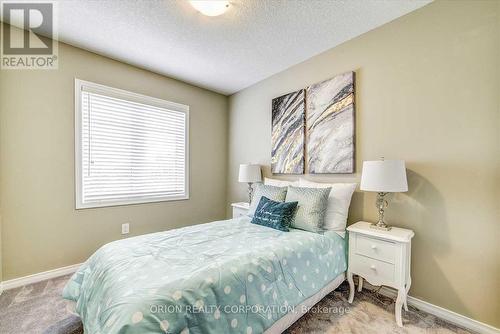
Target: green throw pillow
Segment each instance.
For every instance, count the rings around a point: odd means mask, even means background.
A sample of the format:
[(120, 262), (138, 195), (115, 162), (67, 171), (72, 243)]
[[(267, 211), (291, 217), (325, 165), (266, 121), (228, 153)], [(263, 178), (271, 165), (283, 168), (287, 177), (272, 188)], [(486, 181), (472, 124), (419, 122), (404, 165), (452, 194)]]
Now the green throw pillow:
[(271, 200), (264, 196), (262, 196), (260, 200), (252, 220), (251, 223), (268, 227), (282, 231), (287, 232), (295, 214), (298, 203), (296, 202), (279, 202)]
[(255, 185), (255, 187), (251, 203), (250, 205), (248, 213), (249, 216), (253, 216), (256, 209), (260, 201), (261, 197), (265, 196), (269, 199), (279, 202), (284, 202), (286, 195), (287, 191), (287, 187), (278, 187), (266, 185), (259, 183)]
[(331, 188), (305, 188), (289, 186), (286, 196), (286, 202), (298, 202), (298, 206), (294, 221), (292, 223), (291, 227), (313, 232), (321, 232), (323, 229), (326, 213), (326, 209), (328, 204), (328, 198)]

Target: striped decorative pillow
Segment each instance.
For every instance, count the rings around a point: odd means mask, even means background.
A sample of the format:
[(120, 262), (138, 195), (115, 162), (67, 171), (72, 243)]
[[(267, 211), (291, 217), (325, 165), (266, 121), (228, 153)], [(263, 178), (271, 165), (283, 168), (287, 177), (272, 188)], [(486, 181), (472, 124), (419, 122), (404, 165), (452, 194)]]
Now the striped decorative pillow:
[(269, 199), (279, 202), (284, 202), (286, 197), (287, 187), (278, 187), (266, 185), (259, 183), (255, 185), (255, 189), (253, 194), (252, 201), (249, 208), (249, 213), (248, 211), (249, 216), (253, 216), (258, 204), (259, 204), (261, 197), (265, 196)]

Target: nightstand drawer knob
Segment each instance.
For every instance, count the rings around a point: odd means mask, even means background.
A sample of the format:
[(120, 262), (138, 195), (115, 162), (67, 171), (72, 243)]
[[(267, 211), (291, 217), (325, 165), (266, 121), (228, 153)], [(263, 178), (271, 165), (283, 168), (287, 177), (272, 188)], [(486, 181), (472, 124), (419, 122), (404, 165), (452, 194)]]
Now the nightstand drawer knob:
[(376, 248), (377, 250), (377, 246), (375, 245), (371, 245), (371, 249), (375, 250)]
[(376, 266), (375, 265), (371, 265), (370, 268), (371, 269), (375, 271), (376, 271)]

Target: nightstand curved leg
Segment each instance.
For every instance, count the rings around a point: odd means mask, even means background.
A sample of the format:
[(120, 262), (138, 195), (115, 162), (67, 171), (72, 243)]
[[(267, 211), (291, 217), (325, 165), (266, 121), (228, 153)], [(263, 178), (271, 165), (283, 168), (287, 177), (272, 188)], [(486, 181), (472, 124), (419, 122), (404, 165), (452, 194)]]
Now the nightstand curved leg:
[(353, 302), (354, 295), (355, 291), (355, 287), (353, 279), (353, 275), (351, 272), (347, 272), (347, 278), (349, 285), (349, 295), (348, 302), (351, 303)]
[(358, 277), (358, 292), (361, 292), (363, 287), (363, 279), (362, 277)]
[(401, 315), (402, 310), (402, 306), (404, 302), (406, 299), (406, 292), (405, 288), (402, 288), (398, 290), (398, 295), (396, 300), (395, 309), (395, 315), (397, 324), (399, 327), (403, 327), (402, 320), (402, 313)]
[(408, 293), (411, 286), (411, 277), (409, 277), (408, 280), (408, 282), (406, 286), (406, 296), (404, 302), (404, 307), (405, 311), (408, 311), (407, 298), (408, 300)]

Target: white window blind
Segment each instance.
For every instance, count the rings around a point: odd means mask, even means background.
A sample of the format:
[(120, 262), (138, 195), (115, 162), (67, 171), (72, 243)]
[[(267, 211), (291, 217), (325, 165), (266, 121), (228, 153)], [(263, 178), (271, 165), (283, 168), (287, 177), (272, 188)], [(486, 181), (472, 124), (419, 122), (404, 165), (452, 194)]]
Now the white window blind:
[(91, 83), (76, 79), (76, 174), (77, 180), (76, 208), (83, 208), (151, 202), (184, 199), (188, 198), (188, 106), (178, 104)]

